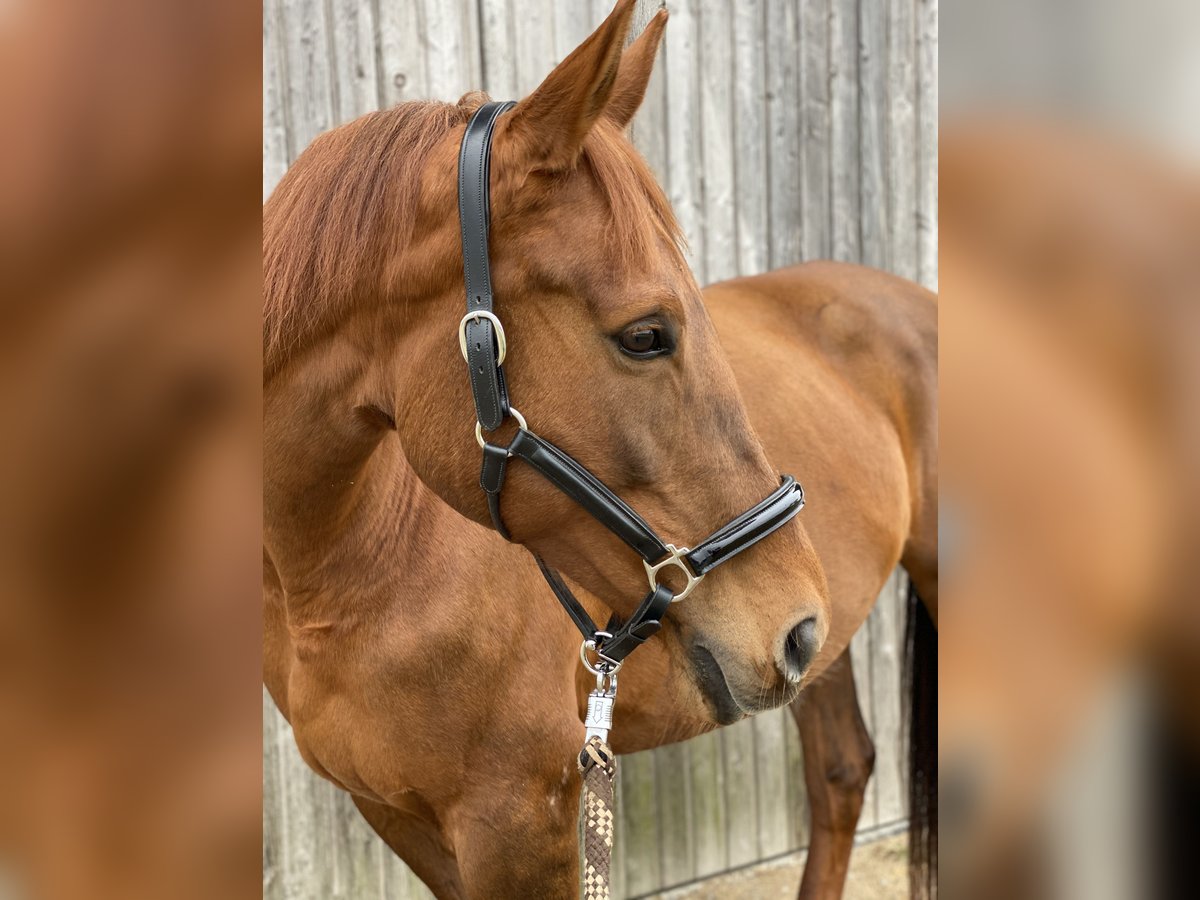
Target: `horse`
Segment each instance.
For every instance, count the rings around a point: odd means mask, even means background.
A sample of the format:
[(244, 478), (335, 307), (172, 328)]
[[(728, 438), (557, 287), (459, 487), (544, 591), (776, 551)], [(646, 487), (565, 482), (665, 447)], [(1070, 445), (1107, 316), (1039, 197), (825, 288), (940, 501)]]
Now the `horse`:
[[(320, 137), (297, 160), (264, 207), (264, 679), (310, 767), (350, 793), (370, 824), (439, 897), (570, 896), (579, 885), (574, 802), (589, 676), (578, 664), (579, 636), (542, 581), (530, 549), (563, 572), (592, 617), (627, 616), (644, 585), (621, 542), (515, 462), (501, 504), (511, 543), (494, 533), (475, 470), (472, 401), (453, 339), (463, 289), (455, 207), (455, 158), (467, 121), (486, 98), (470, 93), (456, 104), (413, 102), (360, 118)], [(777, 464), (787, 464), (822, 500), (672, 605), (661, 630), (622, 671), (612, 741), (621, 754), (684, 739), (794, 700), (841, 656), (894, 564), (904, 562), (924, 598), (936, 604), (936, 308), (929, 294), (899, 279), (851, 266), (818, 263), (700, 291), (687, 267), (670, 207), (625, 132), (642, 98), (665, 22), (662, 12), (622, 54), (634, 3), (622, 0), (605, 22), (497, 125), (492, 164), (492, 272), (508, 335), (508, 388), (530, 421), (628, 499), (657, 531), (679, 537), (704, 534), (778, 485)]]

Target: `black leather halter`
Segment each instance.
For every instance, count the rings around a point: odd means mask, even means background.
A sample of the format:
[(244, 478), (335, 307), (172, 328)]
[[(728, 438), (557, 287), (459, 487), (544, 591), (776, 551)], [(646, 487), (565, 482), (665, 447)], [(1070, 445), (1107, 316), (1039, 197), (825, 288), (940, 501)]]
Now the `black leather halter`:
[[(707, 537), (694, 550), (665, 543), (641, 517), (588, 470), (561, 449), (530, 431), (523, 416), (509, 404), (503, 369), (507, 346), (503, 327), (494, 312), (488, 248), (490, 147), (497, 118), (514, 105), (511, 101), (485, 103), (470, 119), (461, 145), (459, 163), (459, 204), (468, 312), (459, 323), (459, 346), (467, 363), (477, 419), (476, 438), (484, 453), (480, 480), (496, 530), (509, 539), (501, 517), (499, 500), (509, 458), (525, 461), (639, 554), (648, 575), (649, 591), (629, 620), (622, 623), (614, 616), (604, 630), (599, 629), (558, 573), (535, 555), (544, 577), (602, 664), (616, 668), (630, 652), (658, 631), (669, 604), (685, 598), (708, 572), (788, 523), (804, 505), (803, 488), (790, 476), (783, 476), (778, 490)], [(511, 414), (521, 427), (506, 447), (486, 442), (482, 432), (495, 430)], [(687, 585), (677, 594), (658, 582), (658, 571), (669, 566), (678, 567), (687, 578)]]

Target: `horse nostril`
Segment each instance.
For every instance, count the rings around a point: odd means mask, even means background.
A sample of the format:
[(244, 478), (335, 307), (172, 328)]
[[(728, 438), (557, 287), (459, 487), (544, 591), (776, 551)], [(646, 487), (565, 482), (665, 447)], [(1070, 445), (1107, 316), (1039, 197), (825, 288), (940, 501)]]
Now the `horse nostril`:
[(810, 664), (818, 648), (816, 618), (810, 616), (802, 621), (789, 632), (784, 642), (782, 671), (785, 677), (792, 682), (798, 682)]

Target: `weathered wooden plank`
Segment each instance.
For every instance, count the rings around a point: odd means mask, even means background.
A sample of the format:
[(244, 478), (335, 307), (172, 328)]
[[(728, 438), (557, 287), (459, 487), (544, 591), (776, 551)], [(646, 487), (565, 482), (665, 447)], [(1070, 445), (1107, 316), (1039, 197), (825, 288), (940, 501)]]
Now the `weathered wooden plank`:
[(726, 803), (728, 866), (734, 867), (758, 860), (758, 795), (756, 785), (755, 733), (752, 721), (744, 721), (727, 728), (721, 732)]
[(876, 747), (875, 775), (878, 819), (880, 824), (898, 821), (905, 817), (905, 803), (903, 787), (902, 725), (901, 712), (903, 600), (907, 577), (898, 568), (889, 579), (869, 622), (872, 651), (872, 684), (874, 723), (873, 737)]
[(479, 0), (480, 32), (483, 79), (481, 87), (496, 99), (519, 99), (517, 84), (517, 68), (515, 56), (515, 41), (513, 37), (513, 12), (511, 0)]
[(833, 0), (830, 6), (829, 31), (830, 122), (831, 252), (834, 259), (856, 262), (860, 260), (861, 252), (859, 237), (859, 184), (858, 43), (858, 12), (856, 4), (847, 0)]
[(332, 795), (333, 811), (330, 853), (335, 864), (334, 897), (346, 900), (388, 900), (380, 874), (381, 853), (392, 853), (357, 810), (349, 794), (335, 789)]
[(669, 102), (666, 108), (667, 130), (667, 177), (664, 186), (689, 244), (689, 260), (700, 284), (707, 283), (704, 231), (704, 161), (700, 149), (705, 136), (700, 125), (700, 108), (698, 58), (699, 37), (696, 10), (693, 3), (682, 3), (671, 9), (671, 19), (664, 38), (666, 86)]
[(288, 899), (327, 896), (331, 890), (329, 860), (322, 846), (325, 839), (322, 828), (321, 789), (316, 776), (304, 764), (295, 745), (291, 727), (281, 721), (276, 732), (278, 756), (281, 806), (280, 812), (282, 829), (286, 837), (283, 847), (282, 896)]
[(829, 39), (831, 0), (803, 0), (800, 27), (802, 141), (800, 146), (803, 172), (803, 202), (802, 255), (805, 260), (828, 258), (832, 255), (832, 208), (830, 155), (832, 150)]
[(430, 96), (451, 101), (455, 101), (468, 91), (480, 89), (482, 83), (482, 57), (479, 40), (479, 22), (474, 0), (441, 0), (423, 4), (426, 52), (425, 61)]
[(792, 828), (790, 850), (800, 849), (808, 845), (810, 830), (810, 805), (804, 777), (803, 751), (798, 730), (790, 707), (787, 711), (785, 734), (785, 749), (789, 791), (789, 803), (792, 819)]
[(514, 23), (512, 30), (516, 68), (516, 96), (524, 96), (533, 91), (553, 68), (556, 62), (555, 29), (553, 5), (543, 0), (518, 0), (509, 20)]
[(888, 231), (885, 141), (887, 90), (886, 73), (886, 0), (858, 0), (858, 75), (859, 149), (858, 155), (860, 260), (867, 265), (883, 269), (890, 269), (890, 245)]
[(280, 0), (265, 0), (263, 12), (263, 194), (264, 202), (285, 172), (290, 161), (289, 150), (289, 128), (287, 118), (287, 108), (284, 99), (286, 88), (286, 59), (282, 39), (284, 34), (281, 23)]
[(282, 27), (287, 79), (284, 100), (287, 111), (289, 163), (320, 133), (329, 129), (334, 123), (331, 65), (324, 0), (289, 0), (280, 7), (280, 23)]
[(696, 863), (689, 752), (688, 744), (680, 743), (658, 749), (655, 753), (655, 764), (661, 860), (661, 886), (680, 884), (695, 877)]
[(379, 84), (382, 104), (385, 108), (407, 100), (431, 98), (426, 62), (426, 46), (422, 36), (424, 32), (424, 12), (422, 4), (410, 2), (398, 3), (387, 0), (376, 0), (378, 14), (376, 46)]
[[(767, 127), (765, 132), (754, 123), (744, 132), (740, 131), (741, 139), (758, 146), (745, 154), (739, 153), (739, 195), (744, 183), (770, 189), (765, 205), (769, 207), (769, 255), (746, 273), (791, 265), (801, 260), (804, 228), (802, 146), (800, 125), (801, 95), (798, 5), (790, 0), (765, 0), (766, 19), (759, 21), (756, 36), (760, 41), (765, 27), (765, 88)], [(739, 126), (751, 124), (739, 107)], [(738, 72), (739, 96), (747, 73)], [(739, 244), (744, 243), (739, 231)], [(739, 216), (739, 225), (745, 220)]]
[(695, 856), (695, 876), (702, 877), (724, 870), (728, 864), (726, 803), (721, 739), (718, 733), (711, 733), (689, 741), (690, 788), (693, 840)]
[(279, 801), (280, 795), (278, 723), (281, 717), (264, 689), (263, 694), (263, 853), (262, 860), (263, 900), (283, 900), (283, 871), (285, 862), (282, 858), (285, 843), (290, 837), (283, 823)]
[[(861, 713), (868, 731), (874, 739), (874, 727), (871, 654), (872, 650), (869, 625), (864, 624), (851, 641), (851, 660), (858, 699)], [(878, 823), (877, 808), (877, 781), (873, 775), (867, 787), (858, 828), (870, 828)]]
[(662, 865), (659, 834), (657, 789), (655, 784), (656, 770), (654, 752), (644, 752), (622, 757), (620, 765), (622, 808), (619, 813), (623, 821), (626, 890), (629, 895), (636, 895), (659, 889), (662, 884)]
[(795, 729), (787, 709), (761, 714), (752, 719), (755, 733), (755, 758), (758, 823), (758, 857), (765, 858), (781, 854), (792, 848), (793, 812), (788, 781), (788, 760), (785, 729)]
[[(553, 15), (553, 61), (555, 65), (562, 61), (567, 55), (583, 42), (600, 21), (592, 19), (589, 3), (581, 2), (550, 3)], [(638, 7), (645, 5), (644, 0)]]
[(890, 238), (890, 270), (903, 277), (913, 279), (918, 277), (917, 231), (918, 227), (917, 200), (918, 167), (916, 123), (916, 46), (914, 0), (887, 0), (887, 93), (888, 97), (887, 144), (888, 231)]
[(372, 4), (356, 0), (330, 0), (331, 17), (330, 40), (332, 60), (336, 123), (345, 122), (380, 107), (375, 36), (377, 32)]
[[(699, 54), (697, 58), (700, 118), (698, 140), (702, 166), (700, 187), (703, 239), (703, 284), (723, 280), (738, 275), (737, 210), (746, 210), (751, 218), (766, 223), (765, 191), (761, 181), (741, 195), (736, 180), (734, 153), (733, 49), (732, 40), (733, 25), (730, 4), (724, 0), (700, 0), (695, 18)], [(762, 228), (758, 236), (760, 244), (766, 241), (766, 230)], [(751, 123), (741, 123), (741, 127), (751, 127)]]
[(938, 48), (938, 0), (914, 0), (917, 4), (917, 71), (918, 221), (917, 239), (919, 256), (918, 277), (921, 283), (933, 290), (937, 290), (938, 278)]
[[(666, 54), (665, 44), (660, 49), (642, 105), (634, 119), (630, 129), (631, 140), (650, 166), (658, 182), (666, 192), (668, 186), (667, 175), (668, 171), (667, 148), (668, 136)], [(631, 38), (635, 37), (663, 4), (663, 0), (640, 0), (636, 10), (634, 26), (631, 30)], [(667, 29), (668, 34), (674, 28), (673, 22)]]

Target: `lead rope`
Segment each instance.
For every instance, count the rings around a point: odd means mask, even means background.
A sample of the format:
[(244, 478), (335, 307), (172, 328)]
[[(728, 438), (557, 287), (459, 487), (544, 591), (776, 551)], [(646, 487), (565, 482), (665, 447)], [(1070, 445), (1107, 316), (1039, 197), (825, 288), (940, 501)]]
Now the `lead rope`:
[(607, 743), (596, 736), (586, 741), (578, 761), (582, 780), (579, 814), (580, 876), (580, 894), (583, 900), (610, 900), (610, 879), (611, 861), (614, 842), (614, 788), (616, 773), (615, 755)]
[(580, 853), (580, 895), (583, 900), (610, 900), (611, 868), (615, 828), (615, 806), (614, 791), (617, 768), (615, 755), (607, 742), (615, 700), (619, 663), (614, 664), (602, 657), (594, 667), (583, 654), (584, 665), (596, 674), (596, 687), (589, 695), (587, 709), (585, 743), (578, 757), (578, 766), (581, 777), (578, 834)]

